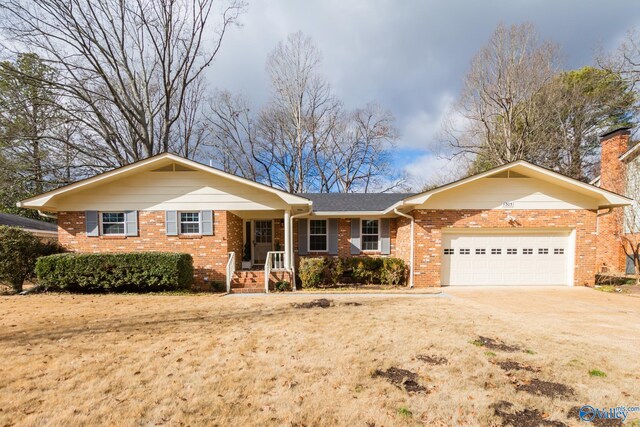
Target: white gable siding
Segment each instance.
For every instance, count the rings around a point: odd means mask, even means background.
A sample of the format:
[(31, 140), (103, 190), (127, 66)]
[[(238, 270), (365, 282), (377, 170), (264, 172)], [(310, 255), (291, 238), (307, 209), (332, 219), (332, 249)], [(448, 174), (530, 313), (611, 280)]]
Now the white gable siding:
[[(483, 178), (444, 192), (433, 195), (423, 204), (416, 208), (421, 209), (496, 209), (519, 210), (548, 209), (597, 209), (597, 203), (593, 198), (535, 178)], [(503, 206), (504, 202), (512, 202), (512, 206)]]
[(247, 185), (199, 171), (179, 172), (155, 172), (147, 171), (133, 176), (75, 193), (66, 197), (61, 197), (56, 206), (58, 211), (99, 210), (200, 210), (204, 209), (223, 210), (265, 210), (284, 209), (287, 205), (277, 196), (266, 191), (260, 190)]

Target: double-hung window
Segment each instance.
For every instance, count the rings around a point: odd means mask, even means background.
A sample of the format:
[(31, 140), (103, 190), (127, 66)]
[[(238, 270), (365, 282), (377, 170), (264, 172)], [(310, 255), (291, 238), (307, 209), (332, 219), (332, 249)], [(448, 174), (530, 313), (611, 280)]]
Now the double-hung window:
[(379, 220), (375, 219), (362, 219), (361, 224), (362, 251), (375, 251), (379, 250)]
[(316, 252), (324, 252), (328, 250), (327, 237), (328, 237), (327, 226), (327, 220), (314, 220), (309, 220), (309, 250)]
[(200, 212), (179, 212), (180, 234), (200, 234)]
[(102, 235), (125, 235), (125, 212), (101, 212), (101, 229)]

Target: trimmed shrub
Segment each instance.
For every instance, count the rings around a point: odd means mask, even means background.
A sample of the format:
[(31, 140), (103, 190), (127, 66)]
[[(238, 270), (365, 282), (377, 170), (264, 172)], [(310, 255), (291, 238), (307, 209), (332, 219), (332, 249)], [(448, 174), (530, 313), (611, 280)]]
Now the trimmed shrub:
[(383, 265), (383, 258), (365, 257), (357, 257), (355, 258), (351, 258), (352, 272), (352, 277), (356, 282), (368, 284), (380, 283), (381, 270)]
[(382, 258), (383, 262), (381, 271), (380, 275), (380, 279), (383, 284), (387, 284), (396, 286), (404, 284), (406, 276), (406, 268), (405, 264), (403, 260), (398, 258)]
[(189, 254), (177, 253), (139, 252), (135, 253), (90, 254), (60, 254), (39, 258), (36, 264), (36, 271), (39, 283), (52, 290), (86, 293), (119, 292), (151, 292), (176, 290), (189, 288), (193, 282), (193, 260)]
[(337, 257), (325, 258), (325, 264), (323, 272), (323, 281), (330, 285), (337, 285), (344, 272), (344, 262), (342, 258)]
[(15, 292), (21, 292), (24, 282), (34, 276), (34, 268), (36, 264), (36, 260), (40, 257), (62, 252), (62, 248), (55, 242), (43, 241), (32, 234), (18, 227), (0, 226), (0, 282), (4, 282), (12, 286)]
[(322, 257), (316, 257), (314, 258), (301, 258), (299, 268), (299, 276), (301, 280), (303, 288), (310, 288), (317, 287), (324, 282), (323, 274), (325, 267), (325, 259)]
[(303, 288), (311, 288), (323, 285), (335, 286), (346, 276), (348, 282), (351, 275), (351, 282), (361, 284), (381, 284), (397, 286), (404, 284), (406, 279), (406, 265), (402, 259), (396, 258), (352, 257), (345, 258), (333, 257), (318, 257), (314, 258), (300, 258), (299, 273)]

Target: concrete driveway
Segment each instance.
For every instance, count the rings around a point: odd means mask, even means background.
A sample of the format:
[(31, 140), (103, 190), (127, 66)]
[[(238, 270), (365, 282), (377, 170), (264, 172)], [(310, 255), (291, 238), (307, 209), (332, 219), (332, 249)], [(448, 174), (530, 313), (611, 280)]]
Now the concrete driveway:
[(443, 288), (443, 292), (450, 296), (455, 302), (471, 306), (493, 318), (513, 323), (515, 328), (525, 326), (532, 331), (546, 332), (553, 331), (557, 334), (575, 338), (581, 337), (595, 345), (609, 347), (617, 347), (627, 350), (638, 348), (640, 333), (640, 298), (603, 292), (583, 287), (497, 287), (451, 287)]

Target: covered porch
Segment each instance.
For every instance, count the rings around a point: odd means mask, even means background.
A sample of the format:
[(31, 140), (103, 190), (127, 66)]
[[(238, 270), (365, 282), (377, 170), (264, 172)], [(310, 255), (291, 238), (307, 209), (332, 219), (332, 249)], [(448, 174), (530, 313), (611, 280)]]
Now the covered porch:
[[(263, 211), (229, 211), (239, 218), (228, 225), (229, 249), (226, 270), (226, 282), (227, 292), (268, 292), (274, 289), (275, 283), (286, 281), (290, 283), (292, 289), (296, 290), (293, 251), (292, 214), (291, 210), (265, 210)], [(307, 210), (300, 208), (302, 213)]]

